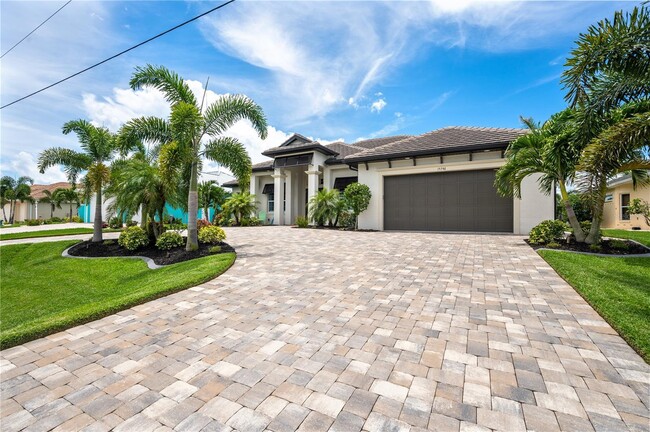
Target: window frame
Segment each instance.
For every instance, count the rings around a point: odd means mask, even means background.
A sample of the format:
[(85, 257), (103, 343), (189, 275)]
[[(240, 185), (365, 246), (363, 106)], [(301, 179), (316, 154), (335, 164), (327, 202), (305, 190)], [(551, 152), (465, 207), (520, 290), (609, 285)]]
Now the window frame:
[(267, 196), (267, 212), (272, 213), (270, 212), (274, 212), (275, 200), (274, 193), (268, 193)]
[[(619, 197), (620, 209), (619, 215), (619, 219), (622, 221), (631, 221), (631, 215), (628, 210), (631, 202), (631, 194), (629, 193), (621, 193)], [(627, 205), (624, 205), (624, 197), (627, 196)]]

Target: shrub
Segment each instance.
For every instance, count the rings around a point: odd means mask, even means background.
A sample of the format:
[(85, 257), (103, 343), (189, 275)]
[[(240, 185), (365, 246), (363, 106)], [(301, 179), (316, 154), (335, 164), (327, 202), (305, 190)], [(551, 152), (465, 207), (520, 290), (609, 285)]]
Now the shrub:
[(611, 248), (624, 251), (628, 250), (630, 246), (629, 245), (626, 241), (617, 239), (613, 239), (609, 241), (609, 244)]
[(27, 226), (37, 226), (43, 224), (43, 221), (39, 219), (27, 219), (26, 218), (25, 223)]
[(64, 220), (62, 218), (58, 217), (53, 217), (48, 220), (52, 223), (62, 223)]
[(249, 192), (234, 193), (232, 196), (225, 201), (222, 212), (226, 214), (230, 220), (231, 215), (235, 218), (235, 225), (239, 225), (242, 219), (249, 216), (256, 211), (257, 203), (255, 200), (255, 196), (250, 194)]
[(199, 231), (198, 235), (198, 239), (200, 243), (204, 243), (217, 244), (224, 240), (226, 238), (226, 234), (222, 228), (215, 226), (206, 227)]
[(110, 217), (108, 224), (109, 228), (113, 229), (117, 229), (122, 228), (123, 224), (122, 219), (116, 216), (111, 218)]
[(300, 216), (296, 218), (296, 225), (300, 228), (308, 228), (309, 224), (309, 220), (307, 218), (303, 216)]
[(339, 221), (339, 226), (343, 227), (344, 228), (354, 228), (355, 226), (355, 218), (353, 214), (349, 212), (345, 211), (340, 214)]
[(209, 250), (210, 254), (216, 254), (221, 252), (222, 250), (221, 246), (217, 245), (212, 247)]
[(149, 239), (147, 233), (141, 228), (137, 226), (133, 226), (125, 229), (120, 235), (118, 239), (118, 244), (128, 250), (133, 251), (145, 246), (149, 243)]
[(261, 220), (256, 217), (243, 217), (240, 222), (240, 226), (257, 226), (261, 225)]
[(354, 225), (356, 230), (358, 223), (358, 215), (363, 212), (368, 208), (372, 195), (370, 189), (367, 185), (359, 183), (352, 183), (346, 187), (344, 194), (345, 200), (353, 215), (354, 219)]
[(180, 233), (173, 231), (169, 231), (164, 233), (159, 236), (156, 242), (156, 248), (163, 250), (169, 250), (183, 245), (183, 239)]
[(561, 247), (560, 243), (554, 241), (547, 243), (546, 247), (551, 248), (559, 248)]
[(82, 223), (84, 222), (82, 218), (78, 216), (74, 216), (69, 220), (72, 222), (78, 223)]
[(603, 249), (602, 248), (599, 244), (593, 244), (589, 245), (589, 250), (593, 252), (599, 252)]
[(529, 236), (529, 242), (532, 244), (546, 244), (558, 240), (564, 240), (564, 233), (568, 226), (563, 222), (559, 220), (546, 220), (531, 229)]
[(215, 221), (218, 226), (232, 226), (232, 221), (230, 215), (227, 214), (223, 212), (217, 216)]
[(134, 220), (130, 220), (126, 222), (126, 226), (128, 227), (137, 226), (138, 224), (138, 222)]
[(200, 231), (204, 228), (212, 225), (211, 223), (203, 219), (198, 219), (197, 222), (197, 230)]
[(334, 189), (329, 190), (325, 188), (321, 190), (309, 200), (308, 209), (309, 217), (314, 220), (317, 226), (322, 226), (326, 223), (330, 226), (335, 226), (337, 225), (340, 213), (345, 209), (346, 202), (342, 199), (338, 190)]
[(103, 246), (104, 245), (108, 246), (113, 245), (115, 244), (115, 240), (104, 240), (103, 242)]

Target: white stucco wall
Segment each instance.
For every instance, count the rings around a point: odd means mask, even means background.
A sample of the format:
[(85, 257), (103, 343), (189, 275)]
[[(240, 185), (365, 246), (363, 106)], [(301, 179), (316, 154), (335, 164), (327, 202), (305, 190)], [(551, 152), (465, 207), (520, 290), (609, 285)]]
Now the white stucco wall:
[[(359, 216), (359, 228), (364, 229), (383, 230), (383, 185), (385, 176), (414, 174), (436, 172), (446, 172), (462, 170), (496, 169), (503, 165), (505, 161), (501, 157), (501, 152), (497, 151), (472, 154), (472, 162), (468, 154), (463, 154), (444, 156), (442, 164), (439, 157), (417, 159), (415, 167), (412, 159), (407, 159), (392, 161), (390, 168), (388, 162), (369, 163), (367, 170), (364, 163), (359, 164), (358, 176), (359, 182), (368, 185), (372, 193), (372, 197), (368, 209)], [(541, 193), (536, 184), (537, 177), (525, 179), (522, 185), (522, 200), (514, 199), (513, 206), (513, 229), (515, 234), (527, 234), (531, 228), (541, 221), (547, 219), (554, 219), (554, 196)]]

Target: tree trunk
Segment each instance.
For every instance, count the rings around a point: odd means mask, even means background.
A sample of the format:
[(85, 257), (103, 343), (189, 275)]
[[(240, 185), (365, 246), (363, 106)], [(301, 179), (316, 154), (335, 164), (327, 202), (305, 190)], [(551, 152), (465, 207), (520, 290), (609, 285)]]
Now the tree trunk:
[(582, 243), (585, 242), (586, 235), (582, 229), (569, 200), (569, 196), (567, 191), (565, 181), (559, 181), (560, 192), (562, 199), (562, 204), (564, 205), (568, 220), (570, 225), (573, 229), (575, 238), (578, 243)]
[(12, 224), (14, 223), (15, 205), (15, 201), (11, 200), (10, 203), (10, 214), (9, 223)]
[(598, 181), (598, 194), (594, 197), (594, 201), (592, 205), (592, 221), (591, 228), (586, 238), (585, 242), (588, 244), (598, 244), (601, 239), (600, 226), (601, 226), (603, 210), (607, 186), (606, 178), (602, 175)]
[(51, 207), (51, 212), (50, 219), (54, 218), (53, 217), (54, 206), (52, 204)]
[(197, 214), (198, 210), (198, 164), (195, 158), (191, 165), (191, 174), (188, 201), (188, 231), (186, 247), (186, 251), (193, 251), (198, 249)]
[(96, 196), (95, 211), (93, 227), (93, 242), (99, 242), (103, 241), (102, 224), (102, 195), (101, 184), (96, 191)]
[(209, 206), (204, 208), (204, 220), (209, 223), (210, 219), (209, 218)]
[(8, 223), (8, 220), (6, 214), (5, 208), (6, 204), (3, 204), (2, 208), (4, 221), (6, 223)]

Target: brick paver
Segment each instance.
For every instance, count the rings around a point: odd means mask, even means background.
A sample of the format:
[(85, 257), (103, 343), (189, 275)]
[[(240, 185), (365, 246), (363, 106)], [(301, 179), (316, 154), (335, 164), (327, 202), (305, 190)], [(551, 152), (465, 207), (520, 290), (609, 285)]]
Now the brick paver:
[(2, 430), (230, 431), (357, 430), (539, 430), (649, 430), (650, 368), (583, 299), (517, 236), (465, 235), (422, 233), (363, 233), (292, 229), (287, 227), (227, 228), (228, 240), (239, 252), (234, 268), (213, 281), (0, 353)]

